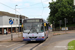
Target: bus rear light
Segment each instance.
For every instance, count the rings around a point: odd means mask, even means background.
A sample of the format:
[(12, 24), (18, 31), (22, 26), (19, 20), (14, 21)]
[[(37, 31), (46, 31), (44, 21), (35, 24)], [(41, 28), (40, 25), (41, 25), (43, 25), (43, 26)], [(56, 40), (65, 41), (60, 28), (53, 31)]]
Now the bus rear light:
[(42, 38), (44, 38), (43, 36)]
[(24, 37), (23, 38), (24, 40)]

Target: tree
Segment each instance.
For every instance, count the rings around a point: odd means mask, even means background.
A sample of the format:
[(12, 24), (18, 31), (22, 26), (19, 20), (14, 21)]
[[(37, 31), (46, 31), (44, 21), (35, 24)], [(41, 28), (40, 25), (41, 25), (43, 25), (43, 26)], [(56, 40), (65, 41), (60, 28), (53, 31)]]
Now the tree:
[(48, 22), (53, 23), (54, 20), (57, 28), (58, 24), (60, 23), (57, 21), (62, 20), (62, 23), (64, 23), (64, 18), (67, 18), (69, 20), (67, 21), (71, 21), (67, 24), (71, 24), (73, 19), (71, 18), (75, 17), (74, 13), (75, 11), (74, 12), (73, 0), (56, 0), (56, 2), (49, 3), (49, 7), (50, 11), (48, 19), (47, 17)]

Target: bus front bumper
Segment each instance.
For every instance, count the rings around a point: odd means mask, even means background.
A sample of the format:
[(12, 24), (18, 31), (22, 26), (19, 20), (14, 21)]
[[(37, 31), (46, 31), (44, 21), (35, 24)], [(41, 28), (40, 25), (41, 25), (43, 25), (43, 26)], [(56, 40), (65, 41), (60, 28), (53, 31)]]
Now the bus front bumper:
[(44, 41), (46, 39), (42, 38), (37, 38), (39, 39), (23, 39), (23, 41)]

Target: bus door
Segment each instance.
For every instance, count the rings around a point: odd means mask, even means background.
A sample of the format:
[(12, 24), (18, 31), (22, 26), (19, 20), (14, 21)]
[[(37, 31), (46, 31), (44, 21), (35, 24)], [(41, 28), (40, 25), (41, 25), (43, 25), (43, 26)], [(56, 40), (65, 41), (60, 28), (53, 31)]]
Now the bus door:
[(46, 37), (48, 37), (48, 27), (47, 23), (44, 23), (44, 26), (45, 30), (44, 28), (45, 36)]

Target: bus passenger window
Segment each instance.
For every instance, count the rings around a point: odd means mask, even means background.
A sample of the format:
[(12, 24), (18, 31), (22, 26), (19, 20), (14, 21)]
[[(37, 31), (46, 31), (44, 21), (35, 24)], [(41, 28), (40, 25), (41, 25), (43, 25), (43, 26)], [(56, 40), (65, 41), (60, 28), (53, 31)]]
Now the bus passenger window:
[(48, 29), (48, 24), (46, 24), (45, 29), (46, 32)]
[(41, 31), (44, 32), (43, 26), (41, 26)]

